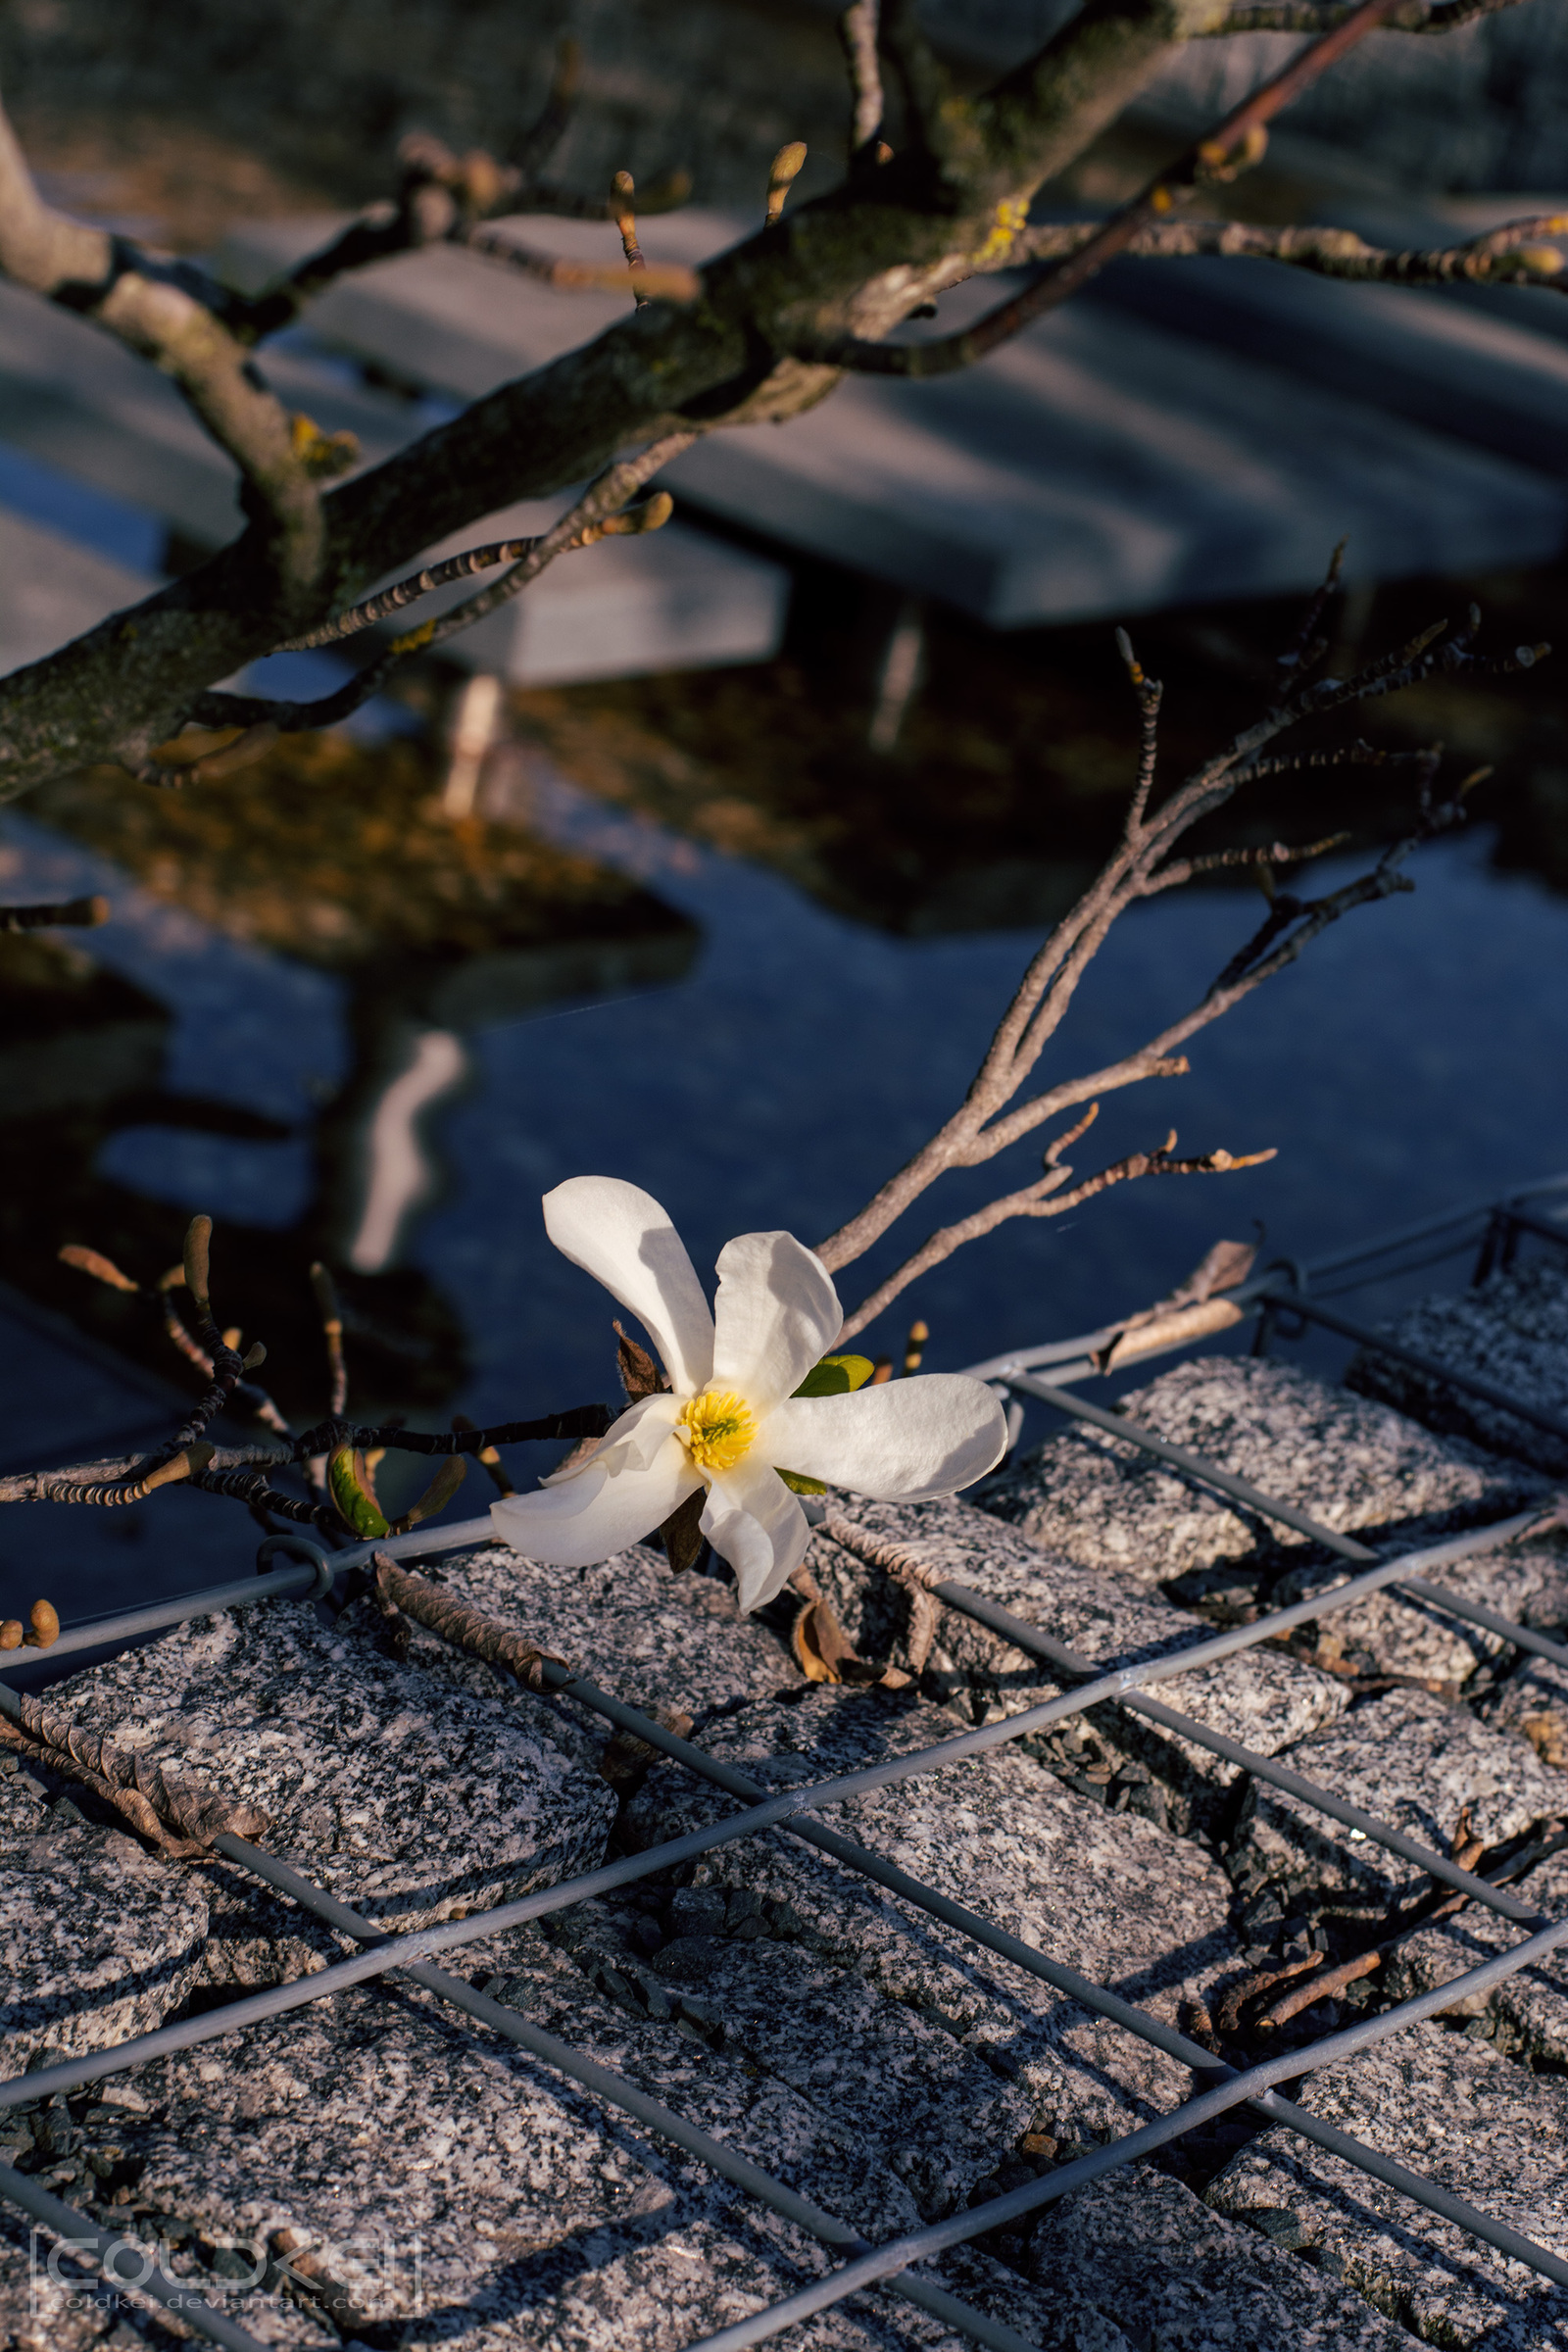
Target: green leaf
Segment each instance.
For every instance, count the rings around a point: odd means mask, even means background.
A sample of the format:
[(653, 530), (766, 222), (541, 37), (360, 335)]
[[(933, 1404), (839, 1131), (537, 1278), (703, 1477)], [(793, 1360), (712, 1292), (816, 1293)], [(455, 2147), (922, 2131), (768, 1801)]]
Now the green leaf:
[(811, 1370), (794, 1393), (798, 1397), (813, 1397), (848, 1393), (858, 1389), (869, 1380), (874, 1369), (872, 1360), (857, 1354), (824, 1356)]
[(327, 1465), (327, 1484), (332, 1499), (340, 1514), (355, 1535), (362, 1540), (377, 1540), (389, 1532), (388, 1523), (375, 1498), (364, 1457), (345, 1445), (330, 1453)]
[(829, 1490), (825, 1484), (808, 1476), (779, 1468), (776, 1473), (790, 1491), (800, 1494), (818, 1495), (826, 1494)]

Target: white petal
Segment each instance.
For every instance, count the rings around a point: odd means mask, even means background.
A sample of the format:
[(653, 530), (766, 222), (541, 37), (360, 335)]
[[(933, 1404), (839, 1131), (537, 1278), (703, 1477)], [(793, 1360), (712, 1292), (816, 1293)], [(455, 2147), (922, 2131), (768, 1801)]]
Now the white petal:
[(688, 1396), (705, 1387), (712, 1370), (713, 1326), (706, 1298), (687, 1252), (666, 1212), (652, 1197), (629, 1183), (607, 1177), (580, 1177), (564, 1182), (543, 1199), (546, 1229), (553, 1243), (568, 1259), (594, 1276), (642, 1325), (654, 1342), (676, 1395)]
[(780, 1466), (879, 1500), (918, 1500), (954, 1493), (994, 1468), (1006, 1446), (1005, 1417), (1000, 1402), (983, 1383), (960, 1374), (912, 1377), (828, 1397), (788, 1399), (773, 1411), (757, 1444)]
[(653, 1533), (701, 1483), (681, 1443), (669, 1437), (647, 1468), (612, 1471), (596, 1461), (586, 1464), (581, 1475), (546, 1489), (503, 1498), (492, 1506), (492, 1523), (501, 1539), (526, 1557), (561, 1567), (597, 1564)]
[(717, 1388), (738, 1390), (760, 1416), (790, 1395), (837, 1338), (843, 1317), (832, 1280), (816, 1255), (785, 1232), (740, 1235), (719, 1253), (712, 1380)]
[(579, 1478), (592, 1468), (602, 1466), (612, 1473), (648, 1467), (672, 1431), (682, 1408), (679, 1399), (671, 1394), (662, 1393), (634, 1401), (612, 1425), (609, 1431), (580, 1461), (541, 1479), (541, 1486), (550, 1487)]
[(776, 1595), (807, 1552), (811, 1532), (798, 1501), (771, 1468), (755, 1455), (713, 1482), (701, 1520), (702, 1532), (736, 1572), (740, 1609), (752, 1611)]

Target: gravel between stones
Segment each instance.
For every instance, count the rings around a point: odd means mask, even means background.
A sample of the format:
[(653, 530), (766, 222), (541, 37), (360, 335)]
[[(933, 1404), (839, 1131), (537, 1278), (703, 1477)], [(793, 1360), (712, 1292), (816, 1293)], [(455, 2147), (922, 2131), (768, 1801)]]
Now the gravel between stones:
[[(959, 1498), (913, 1505), (846, 1503), (843, 1515), (874, 1537), (904, 1544), (941, 1577), (968, 1585), (1102, 1667), (1140, 1660), (1204, 1638), (1208, 1625), (1119, 1579), (1061, 1560)], [(1083, 1793), (1127, 1806), (1179, 1833), (1218, 1834), (1238, 1770), (1196, 1745), (1116, 1706), (1102, 1706), (1039, 1742), (1041, 1757)], [(1158, 1698), (1256, 1752), (1271, 1755), (1338, 1717), (1349, 1700), (1345, 1685), (1277, 1649), (1249, 1649), (1159, 1686)], [(921, 1683), (926, 1694), (953, 1704), (969, 1720), (986, 1722), (1036, 1704), (1061, 1688), (1043, 1665), (956, 1609), (939, 1607), (935, 1639)], [(906, 1590), (818, 1534), (808, 1562), (861, 1654), (910, 1669), (910, 1596)], [(1087, 1779), (1088, 1768), (1106, 1764), (1103, 1787)]]
[[(1331, 2155), (1275, 2130), (1234, 2159), (1209, 2186), (1208, 2201), (1219, 2213), (1251, 2222), (1280, 2245), (1301, 2252), (1426, 2341), (1463, 2352), (1542, 2352), (1568, 2344), (1568, 2293)], [(1311, 2080), (1293, 2095), (1310, 2111), (1421, 2173), (1562, 2256), (1568, 2256), (1568, 2092), (1558, 2082), (1534, 2077), (1485, 2044), (1428, 2023)]]
[[(1127, 1417), (1343, 1533), (1370, 1533), (1413, 1543), (1522, 1507), (1544, 1491), (1528, 1471), (1433, 1433), (1371, 1399), (1324, 1384), (1271, 1358), (1224, 1357), (1184, 1362), (1119, 1402)], [(1077, 1427), (1056, 1434), (974, 1492), (972, 1500), (1018, 1525), (1051, 1551), (1140, 1585), (1168, 1587), (1182, 1579), (1193, 1595), (1264, 1586), (1299, 1554), (1307, 1539), (1220, 1498), (1108, 1434)]]
[[(1486, 1381), (1568, 1421), (1568, 1271), (1554, 1254), (1497, 1273), (1473, 1289), (1425, 1298), (1380, 1329), (1404, 1347)], [(1453, 1433), (1537, 1466), (1557, 1478), (1568, 1472), (1568, 1446), (1553, 1436), (1420, 1371), (1368, 1349), (1356, 1353), (1345, 1377), (1352, 1388), (1417, 1415), (1437, 1430)]]

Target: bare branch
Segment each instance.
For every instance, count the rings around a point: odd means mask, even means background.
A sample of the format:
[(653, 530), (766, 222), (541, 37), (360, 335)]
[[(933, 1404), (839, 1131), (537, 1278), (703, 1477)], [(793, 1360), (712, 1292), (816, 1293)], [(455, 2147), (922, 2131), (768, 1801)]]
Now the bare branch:
[(122, 238), (69, 220), (42, 203), (9, 122), (0, 113), (0, 271), (16, 282), (90, 319), (172, 377), (210, 435), (239, 465), (246, 485), (242, 501), (262, 532), (271, 600), (284, 612), (299, 609), (318, 581), (325, 552), (325, 532), (308, 440), (303, 446), (284, 408), (250, 369), (244, 347), (206, 304), (200, 274), (139, 253)]
[[(1532, 666), (1546, 648), (1522, 647), (1503, 657), (1479, 658), (1471, 650), (1480, 615), (1473, 606), (1457, 632), (1440, 622), (1348, 679), (1299, 684), (1150, 812), (1148, 806), (1157, 691), (1145, 677), (1122, 631), (1118, 644), (1144, 711), (1145, 740), (1138, 784), (1118, 847), (1087, 892), (1048, 938), (1021, 980), (959, 1108), (856, 1216), (818, 1246), (818, 1254), (834, 1272), (865, 1252), (944, 1172), (986, 1162), (1054, 1118), (1129, 1086), (1187, 1070), (1178, 1049), (1297, 958), (1321, 932), (1355, 907), (1411, 888), (1400, 868), (1415, 847), (1459, 819), (1468, 778), (1440, 803), (1432, 795), (1438, 753), (1386, 756), (1418, 767), (1419, 813), (1410, 834), (1387, 850), (1371, 869), (1315, 902), (1272, 892), (1271, 869), (1321, 855), (1345, 838), (1223, 851), (1176, 861), (1170, 855), (1180, 837), (1245, 786), (1293, 762), (1257, 759), (1261, 746), (1302, 719), (1349, 702), (1370, 699), (1438, 672), (1477, 675)], [(1020, 1093), (1113, 924), (1138, 902), (1223, 867), (1255, 868), (1273, 894), (1268, 916), (1197, 1004), (1127, 1056), (1019, 1101)], [(1065, 1195), (1060, 1155), (1089, 1123), (1082, 1119), (1046, 1151), (1044, 1176), (933, 1236), (855, 1311), (845, 1329), (852, 1334), (952, 1250), (1015, 1215), (1050, 1216), (1089, 1194)], [(1144, 1173), (1167, 1172), (1167, 1152), (1087, 1180), (1093, 1189)], [(1380, 757), (1358, 743), (1337, 753), (1305, 755), (1301, 766), (1371, 762)], [(1244, 1163), (1209, 1153), (1201, 1164), (1205, 1173)], [(1304, 636), (1321, 613), (1325, 590), (1308, 606)], [(1300, 663), (1294, 647), (1281, 665), (1287, 675)]]
[[(1401, 0), (1361, 0), (1358, 6), (1263, 84), (1111, 219), (1096, 227), (1069, 257), (1047, 270), (1021, 293), (957, 334), (914, 344), (888, 344), (852, 335), (800, 338), (793, 346), (798, 356), (852, 370), (921, 379), (964, 369), (997, 349), (1078, 291), (1109, 261), (1132, 246), (1140, 231), (1193, 199), (1201, 184), (1231, 178), (1260, 158), (1266, 145), (1268, 122), (1391, 15)], [(992, 251), (1008, 256), (1025, 220), (1022, 216), (1002, 225)], [(925, 96), (934, 119), (943, 113), (940, 100)], [(901, 8), (901, 24), (912, 24), (912, 6)], [(911, 54), (918, 57), (923, 36), (914, 35)]]
[[(1173, 1154), (1177, 1137), (1173, 1129), (1164, 1144), (1149, 1152), (1133, 1153), (1109, 1164), (1065, 1193), (1057, 1188), (1071, 1179), (1071, 1168), (1053, 1168), (1044, 1179), (991, 1202), (969, 1216), (932, 1234), (903, 1265), (857, 1307), (842, 1326), (841, 1341), (853, 1338), (913, 1282), (949, 1257), (959, 1248), (1016, 1217), (1051, 1218), (1064, 1214), (1113, 1186), (1147, 1176), (1223, 1173), (1266, 1162), (1276, 1155), (1274, 1149), (1238, 1156), (1221, 1150), (1199, 1157), (1178, 1160)], [(1089, 1122), (1085, 1119), (1072, 1133), (1078, 1135)]]
[[(1269, 259), (1334, 278), (1413, 286), (1468, 282), (1521, 284), (1560, 292), (1568, 290), (1563, 255), (1551, 241), (1568, 237), (1568, 215), (1528, 217), (1452, 247), (1396, 251), (1371, 246), (1352, 231), (1322, 226), (1281, 227), (1222, 220), (1154, 220), (1145, 225), (1124, 249), (1132, 258), (1167, 260), (1205, 257)], [(1070, 258), (1081, 253), (1098, 232), (1092, 223), (1046, 223), (1021, 231), (1002, 259), (988, 268), (1008, 268), (1023, 260)]]
[[(510, 562), (509, 548), (523, 550), (522, 558), (493, 586), (392, 641), (386, 652), (331, 695), (302, 705), (214, 691), (195, 698), (189, 716), (201, 726), (298, 732), (338, 723), (383, 688), (411, 657), (445, 642), (522, 591), (561, 554), (588, 547), (607, 535), (661, 527), (673, 503), (656, 498), (638, 514), (622, 516), (625, 502), (698, 436), (678, 432), (602, 473), (559, 523), (537, 538), (481, 549), (416, 575), (302, 640), (316, 646), (355, 632), (389, 612), (424, 593), (423, 581), (432, 586), (494, 563)], [(151, 779), (168, 783), (183, 779), (166, 767)]]

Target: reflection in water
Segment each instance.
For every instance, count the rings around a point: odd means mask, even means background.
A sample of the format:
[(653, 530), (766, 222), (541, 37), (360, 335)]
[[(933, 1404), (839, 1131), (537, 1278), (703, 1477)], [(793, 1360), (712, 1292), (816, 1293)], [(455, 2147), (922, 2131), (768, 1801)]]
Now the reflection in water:
[[(628, 1176), (666, 1202), (705, 1269), (733, 1232), (785, 1226), (814, 1240), (858, 1206), (956, 1102), (1038, 936), (1033, 930), (916, 940), (888, 937), (827, 910), (781, 877), (609, 809), (563, 780), (539, 755), (516, 752), (487, 786), (543, 834), (646, 885), (674, 914), (652, 963), (612, 943), (533, 952), (481, 988), (479, 962), (447, 973), (453, 1015), (415, 1014), (403, 990), (348, 983), (232, 941), (122, 884), (92, 954), (168, 1008), (163, 1095), (109, 1146), (99, 1167), (183, 1207), (208, 1206), (231, 1229), (230, 1253), (261, 1249), (260, 1220), (235, 1235), (236, 1208), (276, 1194), (280, 1157), (313, 1145), (324, 1166), (311, 1216), (329, 1219), (334, 1254), (392, 1291), (373, 1321), (455, 1310), (472, 1370), (461, 1403), (480, 1417), (530, 1413), (604, 1396), (613, 1373), (603, 1298), (545, 1243), (538, 1197), (570, 1173)], [(933, 1327), (927, 1362), (938, 1368), (1098, 1324), (1165, 1292), (1221, 1233), (1306, 1254), (1568, 1163), (1568, 909), (1536, 884), (1489, 871), (1480, 834), (1423, 853), (1414, 895), (1354, 915), (1193, 1048), (1193, 1075), (1109, 1101), (1083, 1169), (1179, 1128), (1184, 1150), (1281, 1148), (1277, 1161), (1238, 1176), (1129, 1188), (1054, 1224), (1013, 1224), (963, 1251), (900, 1300), (871, 1342), (891, 1349), (916, 1313)], [(1165, 1007), (1198, 997), (1256, 920), (1243, 893), (1161, 899), (1125, 922), (1085, 985), (1044, 1079), (1122, 1054)], [(67, 895), (110, 880), (103, 862), (22, 817), (4, 819), (15, 895)], [(929, 1229), (1034, 1170), (1026, 1145), (993, 1168), (950, 1178), (906, 1233), (841, 1278), (850, 1303)], [(379, 1393), (390, 1402), (440, 1404), (455, 1348), (433, 1364), (381, 1362)], [(171, 1127), (170, 1102), (197, 1095), (253, 1122), (219, 1139)], [(560, 955), (556, 992), (618, 985), (625, 993), (553, 1012), (539, 954)], [(274, 1238), (293, 1260), (314, 1252), (316, 1226)], [(432, 1154), (445, 1165), (444, 1193), (425, 1210)], [(277, 1345), (253, 1301), (248, 1328)], [(223, 1199), (219, 1142), (236, 1175)], [(318, 1342), (304, 1329), (314, 1394)]]
[(361, 1220), (346, 1249), (347, 1263), (359, 1273), (379, 1273), (390, 1261), (409, 1216), (437, 1187), (437, 1175), (419, 1133), (420, 1116), (460, 1084), (467, 1063), (461, 1041), (449, 1031), (431, 1030), (416, 1036), (406, 1068), (385, 1087), (368, 1122), (366, 1138), (367, 1180)]
[[(635, 874), (704, 927), (704, 954), (679, 987), (489, 1030), (475, 1040), (477, 1083), (444, 1122), (458, 1189), (416, 1237), (413, 1253), (467, 1322), (475, 1372), (468, 1409), (531, 1411), (602, 1394), (609, 1359), (602, 1301), (544, 1242), (538, 1195), (572, 1172), (610, 1172), (639, 1181), (668, 1205), (703, 1270), (732, 1232), (788, 1225), (809, 1241), (831, 1230), (912, 1152), (958, 1098), (1038, 936), (1028, 931), (911, 943), (864, 930), (826, 911), (776, 877), (614, 814), (534, 764), (523, 786), (539, 827)], [(931, 1323), (933, 1368), (1096, 1325), (1165, 1292), (1221, 1233), (1250, 1239), (1261, 1219), (1272, 1247), (1306, 1254), (1568, 1162), (1568, 907), (1535, 884), (1490, 872), (1482, 834), (1422, 853), (1414, 894), (1353, 915), (1192, 1048), (1193, 1075), (1108, 1101), (1094, 1139), (1103, 1159), (1179, 1128), (1184, 1149), (1281, 1147), (1279, 1160), (1242, 1175), (1129, 1187), (1055, 1224), (1012, 1224), (964, 1250), (900, 1300), (868, 1339), (890, 1349), (917, 1312)], [(1255, 923), (1254, 900), (1222, 892), (1171, 895), (1130, 917), (1090, 975), (1043, 1079), (1115, 1056), (1145, 1034), (1158, 1008), (1197, 998)], [(992, 1167), (950, 1178), (902, 1234), (840, 1278), (846, 1299), (860, 1296), (931, 1228), (1033, 1171), (1027, 1144)]]

